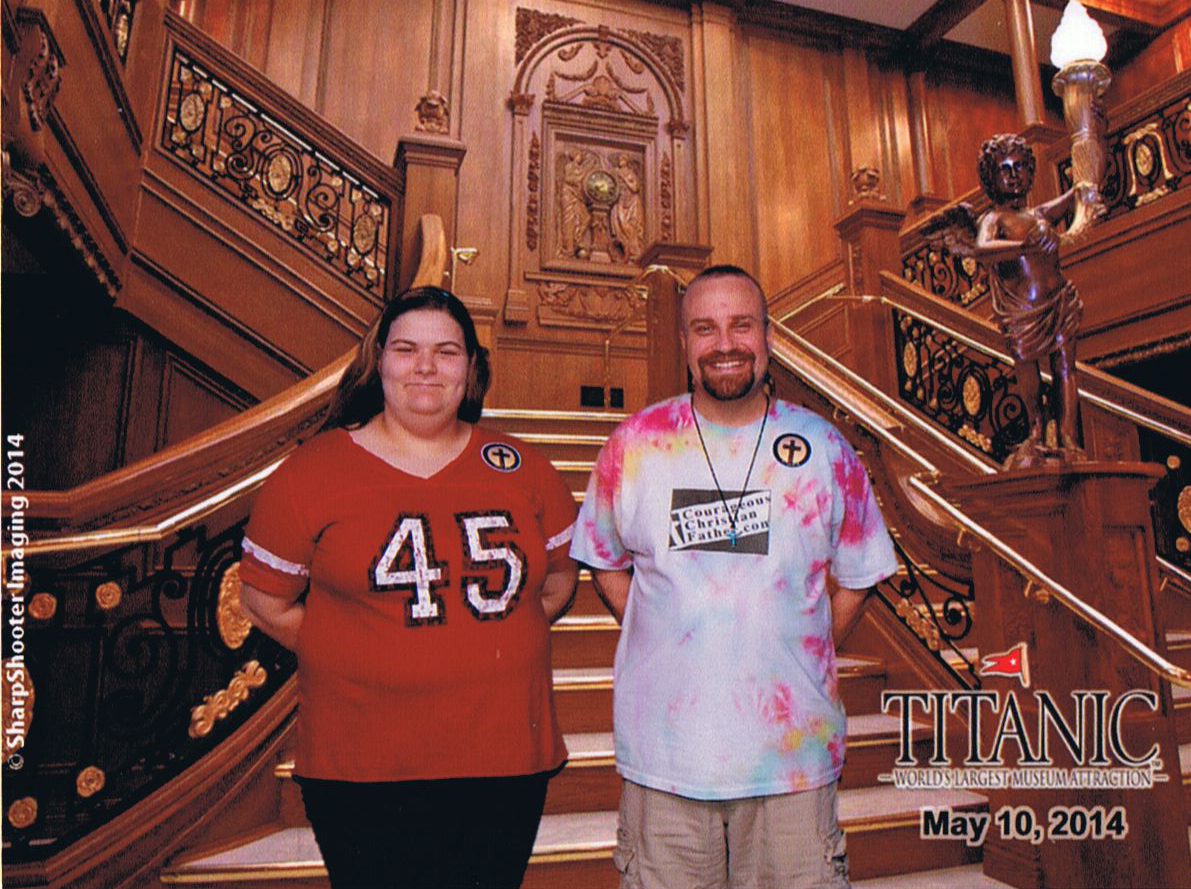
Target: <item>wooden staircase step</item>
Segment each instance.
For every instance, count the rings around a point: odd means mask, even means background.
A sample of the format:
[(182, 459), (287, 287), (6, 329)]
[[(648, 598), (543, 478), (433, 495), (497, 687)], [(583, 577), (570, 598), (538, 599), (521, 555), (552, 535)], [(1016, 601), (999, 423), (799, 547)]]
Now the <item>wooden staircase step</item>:
[(619, 638), (619, 625), (613, 617), (606, 612), (601, 615), (566, 614), (551, 627), (552, 664), (556, 668), (601, 667), (612, 663)]
[(486, 427), (501, 430), (517, 436), (525, 434), (550, 435), (598, 435), (606, 438), (628, 415), (622, 412), (604, 411), (568, 411), (490, 408), (484, 411), (480, 424)]
[(1191, 631), (1185, 630), (1168, 631), (1166, 635), (1167, 651), (1167, 656), (1170, 661), (1187, 670), (1191, 670)]
[(534, 433), (525, 432), (516, 434), (519, 439), (533, 445), (556, 460), (579, 460), (594, 461), (607, 438), (606, 434), (558, 433)]
[(863, 880), (853, 882), (853, 889), (955, 889), (960, 886), (966, 889), (1010, 889), (1010, 885), (982, 874), (982, 864), (971, 864), (963, 866), (946, 868), (929, 871), (918, 871)]

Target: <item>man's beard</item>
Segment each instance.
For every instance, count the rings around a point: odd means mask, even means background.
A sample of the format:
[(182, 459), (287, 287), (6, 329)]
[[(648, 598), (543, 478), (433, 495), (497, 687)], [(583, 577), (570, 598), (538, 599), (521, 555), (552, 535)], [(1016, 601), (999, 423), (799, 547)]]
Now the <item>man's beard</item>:
[[(698, 360), (702, 387), (710, 396), (720, 401), (738, 400), (747, 396), (753, 391), (756, 381), (755, 363), (756, 357), (754, 353), (743, 350), (709, 353)], [(747, 367), (747, 373), (718, 376), (715, 380), (709, 378), (708, 367), (716, 361), (745, 359)]]

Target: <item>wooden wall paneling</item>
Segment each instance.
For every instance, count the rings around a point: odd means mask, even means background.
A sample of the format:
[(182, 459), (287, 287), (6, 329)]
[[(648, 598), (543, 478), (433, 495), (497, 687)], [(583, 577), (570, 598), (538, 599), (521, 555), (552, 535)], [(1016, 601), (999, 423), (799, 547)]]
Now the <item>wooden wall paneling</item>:
[(1103, 99), (1107, 108), (1128, 100), (1150, 88), (1191, 67), (1191, 16), (1173, 25), (1153, 40), (1150, 44), (1119, 70), (1112, 70), (1113, 81)]
[(738, 69), (734, 55), (744, 48), (738, 45), (733, 15), (727, 7), (703, 3), (702, 50), (704, 62), (704, 94), (706, 138), (702, 146), (707, 157), (708, 228), (700, 240), (713, 248), (712, 264), (729, 262), (747, 266), (753, 263), (757, 234), (754, 229), (751, 208), (756, 196), (749, 175), (749, 131), (740, 118), (737, 100), (740, 88), (737, 83)]
[(269, 39), (263, 69), (267, 76), (310, 108), (320, 111), (322, 104), (319, 89), (331, 0), (311, 0), (305, 3), (283, 0), (282, 4), (275, 4), (269, 32)]
[(157, 450), (184, 440), (238, 414), (252, 403), (178, 354), (170, 352), (165, 357), (161, 382), (161, 406)]
[(977, 161), (979, 148), (984, 140), (997, 133), (1016, 132), (1018, 127), (1017, 112), (1011, 81), (980, 81), (962, 72), (935, 67), (927, 72), (930, 105), (932, 112), (930, 133), (936, 174), (940, 176), (946, 196), (954, 197), (978, 186)]
[[(393, 157), (399, 138), (415, 128), (414, 108), (425, 91), (434, 0), (411, 0), (407, 2), (378, 4), (372, 0), (336, 0), (331, 4), (324, 63), (325, 92), (319, 113), (386, 163)], [(480, 39), (490, 39), (491, 33), (484, 33)]]
[(839, 256), (839, 239), (827, 223), (839, 210), (841, 197), (826, 184), (844, 180), (834, 168), (843, 162), (834, 137), (826, 69), (827, 53), (817, 46), (803, 45), (753, 29), (748, 35), (753, 111), (750, 122), (754, 150), (755, 194), (759, 259), (756, 271), (763, 288), (772, 295)]
[[(603, 343), (555, 342), (547, 352), (538, 339), (517, 334), (505, 334), (498, 339), (493, 368), (493, 392), (487, 403), (491, 406), (524, 406), (571, 410), (580, 409), (580, 385), (602, 386), (604, 380)], [(613, 343), (611, 386), (624, 389), (625, 410), (632, 412), (646, 406), (646, 386), (645, 357), (640, 347), (627, 345), (623, 337)]]
[[(510, 232), (510, 216), (519, 198), (510, 189), (510, 181), (518, 178), (512, 167), (517, 161), (512, 150), (513, 116), (506, 105), (514, 73), (514, 10), (510, 4), (473, 1), (457, 5), (453, 77), (455, 99), (451, 108), (451, 129), (465, 145), (476, 146), (460, 166), (455, 246), (479, 248), (478, 257), (469, 265), (458, 264), (452, 289), (464, 298), (491, 301), (503, 307), (512, 284)], [(495, 388), (487, 402), (497, 406), (499, 395)]]

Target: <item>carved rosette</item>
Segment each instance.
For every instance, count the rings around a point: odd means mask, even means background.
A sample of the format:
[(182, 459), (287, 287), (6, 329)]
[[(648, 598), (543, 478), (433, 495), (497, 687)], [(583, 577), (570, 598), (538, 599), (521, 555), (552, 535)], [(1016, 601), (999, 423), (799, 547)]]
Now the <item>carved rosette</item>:
[(106, 776), (102, 769), (95, 766), (88, 766), (80, 771), (76, 777), (76, 791), (81, 798), (90, 798), (102, 790), (106, 782)]
[(38, 810), (38, 804), (36, 799), (32, 797), (24, 797), (14, 801), (9, 807), (6, 814), (9, 822), (14, 828), (21, 829), (29, 827), (37, 820)]
[(11, 658), (3, 662), (4, 677), (2, 699), (2, 724), (4, 736), (9, 750), (16, 750), (23, 746), (32, 722), (35, 697), (35, 691), (30, 672), (22, 661)]
[(539, 200), (541, 160), (541, 145), (537, 133), (532, 133), (528, 155), (527, 188), (529, 193), (526, 208), (526, 242), (528, 250), (533, 251), (537, 249), (538, 241), (539, 211), (540, 207)]
[(120, 585), (114, 581), (109, 581), (99, 585), (95, 591), (95, 599), (98, 606), (104, 610), (113, 610), (122, 602), (123, 591)]
[(32, 617), (37, 620), (49, 620), (53, 618), (57, 611), (58, 601), (54, 595), (45, 592), (41, 592), (34, 595), (30, 601), (29, 606), (29, 612)]
[(240, 648), (250, 633), (253, 625), (244, 612), (241, 603), (240, 562), (236, 562), (225, 571), (220, 583), (216, 615), (218, 632), (224, 644), (230, 649), (234, 650)]
[(201, 738), (209, 735), (216, 723), (225, 718), (247, 698), (252, 689), (261, 687), (267, 681), (267, 673), (256, 659), (247, 662), (233, 676), (228, 687), (213, 694), (205, 696), (202, 703), (192, 708), (190, 725), (188, 733), (191, 738)]
[(11, 164), (9, 151), (3, 151), (3, 174), (2, 185), (4, 197), (11, 199), (13, 208), (19, 215), (28, 218), (35, 216), (45, 204), (45, 189), (38, 176), (24, 173), (18, 170)]
[(438, 90), (430, 90), (421, 97), (415, 109), (417, 120), (416, 129), (420, 131), (446, 135), (449, 131), (449, 102)]

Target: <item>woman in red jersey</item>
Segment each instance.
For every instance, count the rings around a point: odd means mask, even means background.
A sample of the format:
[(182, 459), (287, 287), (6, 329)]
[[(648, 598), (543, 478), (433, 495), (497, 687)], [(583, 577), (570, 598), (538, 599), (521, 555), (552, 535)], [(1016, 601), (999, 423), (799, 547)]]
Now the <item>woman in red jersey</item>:
[(242, 602), (257, 626), (298, 654), (299, 722), (295, 772), (334, 889), (361, 886), (517, 886), (523, 877), (543, 808), (547, 782), (567, 757), (552, 699), (549, 627), (573, 595), (578, 569), (567, 553), (576, 510), (572, 495), (551, 463), (520, 440), (476, 425), (489, 381), (487, 356), (462, 301), (444, 290), (420, 287), (387, 304), (341, 381), (323, 432), (290, 455), (261, 489), (244, 540)]

